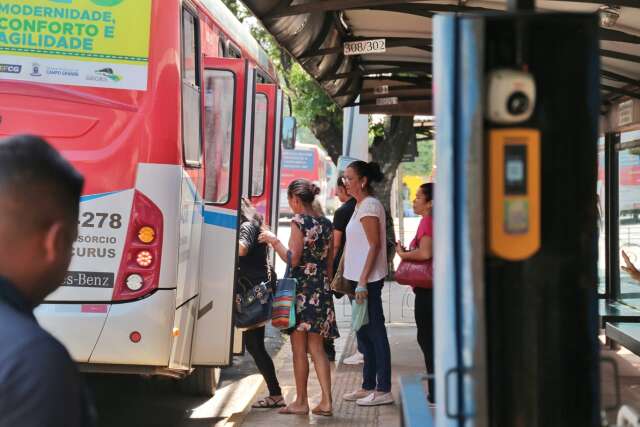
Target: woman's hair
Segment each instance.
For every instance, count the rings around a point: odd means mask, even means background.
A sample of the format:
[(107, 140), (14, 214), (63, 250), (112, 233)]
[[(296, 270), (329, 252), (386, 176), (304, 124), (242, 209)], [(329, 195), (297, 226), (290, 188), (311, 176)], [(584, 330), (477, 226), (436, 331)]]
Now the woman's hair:
[(425, 197), (426, 201), (428, 202), (433, 200), (434, 183), (425, 183), (421, 185), (420, 185), (419, 189)]
[(320, 189), (314, 184), (310, 181), (306, 179), (296, 179), (290, 183), (288, 187), (287, 194), (289, 198), (293, 197), (297, 197), (306, 205), (311, 205), (315, 199), (315, 196), (320, 193)]
[(341, 175), (339, 175), (337, 179), (336, 184), (337, 187), (341, 187), (346, 189), (344, 182), (344, 177), (341, 173)]
[(240, 214), (242, 223), (246, 222), (250, 222), (257, 227), (262, 227), (263, 223), (263, 217), (256, 210), (251, 203), (247, 198), (243, 197), (241, 200), (241, 207)]
[(358, 160), (351, 163), (348, 167), (353, 169), (360, 178), (367, 178), (367, 186), (366, 188), (368, 192), (372, 192), (372, 188), (371, 184), (376, 182), (380, 182), (385, 178), (378, 163), (372, 162), (367, 163), (363, 161)]

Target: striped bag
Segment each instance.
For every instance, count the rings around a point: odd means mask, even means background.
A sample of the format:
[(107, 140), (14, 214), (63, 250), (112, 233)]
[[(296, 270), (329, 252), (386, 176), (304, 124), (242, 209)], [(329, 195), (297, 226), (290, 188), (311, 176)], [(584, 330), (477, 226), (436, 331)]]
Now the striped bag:
[(296, 323), (295, 314), (296, 316), (296, 293), (297, 279), (290, 277), (291, 263), (291, 252), (287, 252), (287, 267), (284, 278), (277, 280), (276, 290), (272, 305), (272, 325), (279, 329), (286, 329), (295, 327)]

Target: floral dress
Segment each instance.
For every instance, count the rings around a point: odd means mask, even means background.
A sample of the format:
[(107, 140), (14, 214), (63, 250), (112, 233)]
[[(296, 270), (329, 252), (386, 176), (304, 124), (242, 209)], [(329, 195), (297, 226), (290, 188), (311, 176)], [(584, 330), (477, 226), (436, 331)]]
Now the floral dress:
[(292, 276), (297, 279), (298, 283), (296, 290), (297, 297), (296, 318), (296, 330), (317, 333), (326, 338), (335, 338), (339, 337), (330, 283), (327, 273), (329, 247), (332, 239), (332, 224), (326, 217), (315, 217), (297, 214), (293, 219), (293, 223), (299, 227), (304, 237), (303, 253), (299, 265), (292, 270)]

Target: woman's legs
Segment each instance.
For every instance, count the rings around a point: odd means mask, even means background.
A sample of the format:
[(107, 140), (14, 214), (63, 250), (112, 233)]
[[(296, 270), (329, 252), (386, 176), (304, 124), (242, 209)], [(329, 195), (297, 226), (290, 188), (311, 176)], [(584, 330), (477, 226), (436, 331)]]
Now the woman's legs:
[(316, 333), (309, 333), (307, 337), (309, 352), (313, 360), (316, 372), (322, 391), (322, 400), (316, 408), (325, 411), (332, 411), (331, 381), (331, 376), (329, 360), (323, 347), (323, 339), (321, 335)]
[[(365, 330), (364, 334), (370, 343), (375, 361), (375, 371), (377, 375), (377, 384), (376, 391), (382, 393), (387, 393), (391, 391), (391, 362), (390, 347), (387, 335), (381, 296), (383, 281), (378, 281), (367, 284), (368, 294), (368, 305), (369, 323), (365, 326)], [(365, 364), (367, 363), (365, 355)]]
[[(415, 291), (415, 310), (414, 310), (417, 329), (417, 339), (424, 356), (426, 369), (429, 375), (434, 375), (434, 346), (433, 313), (433, 290), (416, 288)], [(433, 403), (435, 400), (435, 384), (433, 379), (428, 380), (429, 393), (428, 400)]]
[(265, 326), (245, 331), (244, 334), (247, 351), (250, 353), (254, 360), (258, 369), (262, 375), (268, 387), (270, 396), (273, 397), (281, 397), (282, 393), (280, 388), (272, 358), (271, 358), (266, 349), (264, 344)]
[(287, 407), (291, 410), (295, 412), (308, 410), (308, 403), (307, 386), (309, 371), (309, 367), (307, 353), (307, 332), (296, 331), (291, 333), (291, 343), (293, 356), (294, 374), (296, 385), (296, 400)]
[(363, 369), (363, 377), (362, 390), (375, 390), (376, 386), (376, 376), (377, 370), (375, 352), (373, 344), (369, 337), (369, 324), (368, 324), (361, 327), (356, 333), (358, 345), (358, 350), (362, 353), (364, 358)]

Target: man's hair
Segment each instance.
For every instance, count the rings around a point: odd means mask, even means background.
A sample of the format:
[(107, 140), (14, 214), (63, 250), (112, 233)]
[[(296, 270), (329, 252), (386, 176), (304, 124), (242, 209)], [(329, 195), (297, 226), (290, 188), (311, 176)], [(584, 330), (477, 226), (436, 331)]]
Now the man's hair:
[(80, 173), (51, 146), (41, 138), (29, 135), (19, 135), (0, 140), (0, 207), (8, 216), (4, 218), (18, 230), (30, 232), (59, 220), (77, 222), (80, 198), (85, 180)]

